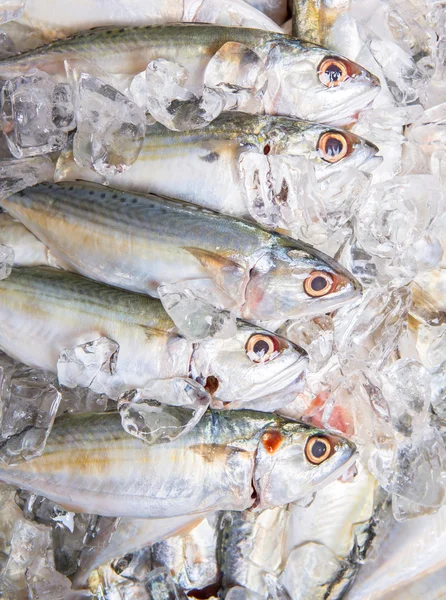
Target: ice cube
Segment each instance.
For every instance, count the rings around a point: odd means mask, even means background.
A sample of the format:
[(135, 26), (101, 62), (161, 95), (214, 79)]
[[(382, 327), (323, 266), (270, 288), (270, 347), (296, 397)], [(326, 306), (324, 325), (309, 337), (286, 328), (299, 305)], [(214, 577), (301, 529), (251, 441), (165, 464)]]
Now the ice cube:
[(146, 70), (146, 106), (152, 117), (170, 129), (177, 131), (192, 129), (199, 129), (205, 127), (221, 113), (225, 105), (225, 98), (223, 93), (206, 85), (200, 91), (201, 97), (185, 88), (188, 75), (187, 70), (175, 63), (159, 58), (149, 63)]
[(78, 79), (78, 104), (76, 113), (77, 129), (74, 139), (73, 151), (75, 160), (79, 166), (93, 169), (104, 176), (125, 172), (135, 161), (140, 153), (145, 133), (145, 115), (142, 109), (116, 89), (97, 78), (83, 72)]
[(146, 586), (151, 595), (152, 600), (185, 600), (186, 598), (185, 594), (177, 588), (172, 578), (168, 569), (160, 567), (153, 570), (148, 576), (145, 583)]
[(394, 42), (374, 39), (371, 42), (369, 47), (375, 59), (382, 68), (392, 94), (397, 102), (407, 104), (414, 102), (419, 96), (419, 91), (422, 86), (427, 84), (429, 78), (429, 74), (419, 68), (410, 55)]
[(13, 41), (6, 32), (0, 30), (0, 60), (3, 60), (17, 54), (17, 50)]
[(424, 427), (418, 429), (402, 443), (398, 444), (395, 460), (387, 488), (397, 495), (427, 507), (438, 507), (442, 505), (446, 496), (444, 475), (446, 466), (446, 455), (444, 443), (438, 431), (433, 427)]
[(267, 227), (280, 227), (290, 230), (292, 234), (309, 241), (315, 245), (322, 244), (328, 237), (326, 228), (327, 217), (325, 207), (322, 201), (313, 167), (309, 161), (300, 157), (285, 155), (264, 155), (256, 152), (248, 151), (242, 153), (239, 160), (240, 175), (244, 186), (249, 213), (258, 222)]
[(391, 258), (401, 255), (423, 236), (438, 214), (442, 193), (436, 178), (429, 175), (411, 175), (402, 177), (396, 178), (391, 183), (387, 182), (372, 186), (369, 190), (367, 201), (361, 205), (356, 220), (356, 234), (359, 242), (366, 251), (375, 256), (383, 258)]
[(428, 410), (431, 398), (431, 379), (429, 374), (422, 364), (415, 360), (407, 358), (397, 360), (391, 365), (385, 368), (382, 374), (383, 378), (382, 392), (387, 401), (395, 431), (409, 437), (414, 429), (426, 422), (428, 415)]
[(326, 365), (332, 354), (333, 348), (334, 327), (331, 317), (325, 316), (315, 318), (297, 321), (289, 323), (283, 333), (286, 338), (305, 349), (309, 356), (309, 363), (308, 367), (309, 371), (316, 372)]
[(26, 0), (2, 0), (0, 3), (0, 23), (5, 23), (12, 20), (18, 19), (23, 13), (25, 6)]
[(43, 157), (36, 157), (19, 160), (13, 159), (0, 160), (0, 198), (4, 198), (43, 181), (52, 181), (54, 174), (54, 166), (50, 158), (42, 156)]
[(367, 195), (367, 190), (371, 181), (372, 175), (353, 168), (349, 168), (335, 173), (328, 176), (319, 182), (318, 190), (324, 209), (326, 216), (326, 227), (330, 232), (334, 232), (347, 223), (347, 222), (357, 211), (358, 203), (362, 201), (366, 201)]
[(69, 388), (78, 386), (90, 388), (94, 392), (107, 395), (116, 399), (122, 391), (124, 383), (120, 376), (116, 372), (116, 363), (118, 359), (119, 345), (114, 341), (103, 337), (73, 348), (65, 349), (60, 352), (57, 368), (59, 383)]
[(1, 436), (4, 442), (0, 451), (0, 459), (9, 464), (15, 464), (20, 461), (32, 458), (41, 454), (51, 430), (61, 399), (61, 395), (54, 385), (54, 376), (40, 370), (14, 364), (10, 366), (3, 362), (0, 368), (1, 382)]
[(36, 557), (26, 570), (25, 574), (29, 596), (29, 600), (39, 600), (46, 598), (53, 600), (66, 600), (71, 588), (71, 583), (69, 579), (55, 569), (51, 548), (45, 555)]
[(14, 249), (6, 245), (0, 244), (0, 279), (4, 279), (8, 277), (14, 264)]
[[(188, 379), (176, 378), (172, 380), (162, 380), (154, 382), (148, 389), (130, 392), (123, 395), (118, 404), (118, 409), (120, 413), (123, 427), (129, 434), (139, 438), (150, 444), (160, 441), (164, 442), (176, 439), (190, 431), (201, 418), (209, 405), (212, 397), (198, 382)], [(178, 408), (163, 405), (164, 402), (178, 406)]]
[(204, 76), (204, 82), (206, 86), (222, 91), (226, 98), (225, 110), (235, 110), (255, 113), (262, 112), (263, 100), (267, 83), (267, 74), (265, 66), (262, 60), (254, 51), (243, 44), (236, 42), (227, 42), (212, 57), (206, 68)]
[(181, 334), (191, 340), (196, 341), (210, 337), (231, 338), (235, 333), (236, 329), (235, 318), (229, 311), (223, 309), (211, 280), (186, 280), (158, 287), (159, 296), (164, 308), (174, 322)]
[[(32, 70), (27, 73), (6, 81), (1, 91), (1, 113), (2, 129), (7, 138), (8, 145), (11, 152), (16, 158), (21, 158), (45, 154), (62, 149), (67, 141), (67, 131), (75, 127), (74, 118), (74, 111), (68, 91), (68, 86), (60, 83), (57, 87), (49, 74), (36, 70)], [(65, 115), (63, 119), (59, 118), (61, 112)]]
[(34, 560), (45, 556), (51, 545), (50, 531), (47, 527), (28, 522), (22, 519), (18, 519), (15, 524), (10, 543), (10, 551), (8, 559), (0, 578), (0, 595), (7, 600), (16, 600), (22, 596), (27, 587), (25, 573)]
[(397, 347), (399, 337), (406, 328), (408, 312), (411, 304), (411, 291), (407, 288), (388, 290), (381, 288), (371, 288), (366, 291), (361, 300), (338, 311), (334, 318), (335, 332), (335, 346), (339, 353), (339, 358), (342, 365), (351, 369), (358, 369), (383, 365), (390, 355)]

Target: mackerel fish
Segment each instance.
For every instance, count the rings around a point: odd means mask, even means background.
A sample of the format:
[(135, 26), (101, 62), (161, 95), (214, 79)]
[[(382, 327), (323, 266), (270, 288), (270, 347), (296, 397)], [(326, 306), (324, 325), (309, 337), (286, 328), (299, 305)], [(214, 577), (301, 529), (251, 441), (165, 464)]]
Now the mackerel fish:
[(206, 68), (218, 50), (224, 68), (231, 69), (231, 61), (242, 59), (247, 49), (263, 63), (266, 71), (267, 84), (263, 100), (263, 111), (267, 114), (288, 116), (341, 126), (353, 122), (359, 112), (369, 105), (380, 90), (379, 80), (359, 65), (337, 54), (316, 45), (298, 40), (284, 34), (248, 28), (226, 27), (193, 23), (188, 24), (92, 30), (13, 57), (0, 63), (0, 79), (8, 79), (35, 68), (55, 76), (60, 82), (68, 81), (65, 69), (71, 62), (87, 72), (91, 71), (91, 62), (113, 76), (119, 88), (125, 90), (137, 74), (143, 72), (151, 61), (162, 58), (181, 65), (188, 70), (188, 88), (193, 92), (199, 92), (206, 81)]
[(11, 356), (30, 366), (56, 372), (60, 352), (105, 337), (116, 342), (119, 346), (117, 361), (104, 383), (108, 395), (114, 399), (128, 389), (143, 388), (152, 381), (191, 377), (203, 384), (211, 377), (214, 401), (234, 402), (234, 406), (284, 392), (289, 385), (293, 388), (303, 377), (308, 360), (306, 352), (286, 339), (238, 319), (235, 334), (231, 339), (211, 338), (195, 344), (181, 336), (158, 300), (104, 285), (62, 270), (45, 267), (13, 268), (10, 277), (0, 281), (0, 347)]
[[(355, 458), (355, 446), (347, 440), (310, 426), (272, 414), (252, 411), (215, 411), (209, 410), (192, 430), (174, 441), (150, 445), (124, 432), (119, 413), (110, 413), (61, 416), (56, 420), (42, 455), (14, 466), (0, 466), (0, 480), (44, 496), (73, 511), (114, 517), (163, 518), (216, 510), (244, 510), (256, 504), (259, 509), (284, 504), (313, 492), (337, 478)], [(166, 411), (179, 411), (184, 409), (165, 407)]]
[[(257, 208), (249, 204), (247, 190), (251, 184), (252, 168), (245, 162), (252, 157), (268, 168), (271, 160), (294, 158), (307, 159), (311, 162), (317, 180), (321, 181), (335, 174), (353, 169), (371, 171), (381, 163), (381, 157), (375, 156), (379, 148), (366, 140), (346, 131), (318, 124), (281, 117), (263, 116), (230, 112), (222, 114), (204, 129), (178, 132), (172, 131), (160, 124), (155, 124), (148, 127), (139, 157), (128, 171), (107, 175), (107, 184), (120, 189), (144, 193), (151, 192), (173, 197), (224, 213), (240, 217), (257, 216)], [(65, 152), (59, 158), (56, 171), (56, 180), (63, 181), (78, 179), (102, 182), (100, 176), (92, 170), (80, 167), (75, 162), (71, 152)], [(288, 208), (288, 229), (295, 229), (292, 219), (293, 209), (291, 197), (285, 188), (278, 201), (282, 209)], [(291, 179), (286, 183), (288, 187), (305, 184)]]
[[(84, 0), (59, 2), (58, 0), (27, 0), (23, 14), (12, 23), (1, 26), (16, 43), (19, 51), (27, 50), (26, 44), (42, 45), (95, 27), (128, 27), (168, 23), (191, 22), (213, 23), (226, 26), (242, 26), (281, 32), (280, 26), (254, 7), (241, 0), (229, 0), (222, 11), (221, 3), (216, 0), (204, 0), (198, 3), (193, 0), (114, 0), (105, 7), (103, 0)], [(27, 33), (27, 36), (19, 36), (18, 32)]]
[[(159, 286), (184, 281), (193, 283), (211, 281), (221, 302), (249, 321), (282, 322), (287, 319), (329, 312), (359, 296), (361, 287), (354, 277), (333, 259), (308, 245), (250, 223), (179, 202), (153, 196), (141, 196), (83, 184), (57, 185), (49, 184), (29, 188), (0, 202), (1, 206), (18, 219), (50, 249), (56, 260), (60, 260), (70, 268), (99, 281), (157, 297)], [(0, 286), (8, 286), (7, 279)]]

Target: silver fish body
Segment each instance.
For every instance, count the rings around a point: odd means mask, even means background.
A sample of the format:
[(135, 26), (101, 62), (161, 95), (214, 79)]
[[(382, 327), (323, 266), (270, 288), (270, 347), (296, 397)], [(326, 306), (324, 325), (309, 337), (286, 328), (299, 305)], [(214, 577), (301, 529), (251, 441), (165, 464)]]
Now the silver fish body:
[(428, 600), (440, 600), (446, 596), (446, 548), (444, 542), (446, 531), (446, 507), (442, 506), (437, 513), (424, 515), (401, 522), (392, 522), (385, 533), (385, 539), (381, 539), (373, 558), (365, 562), (360, 571), (354, 585), (346, 597), (350, 600), (417, 600), (421, 598)]
[[(226, 11), (222, 11), (219, 3), (214, 0), (205, 0), (199, 4), (191, 0), (116, 0), (105, 9), (102, 0), (82, 0), (76, 3), (69, 0), (63, 3), (53, 0), (28, 0), (23, 13), (13, 24), (26, 29), (43, 44), (52, 42), (95, 27), (130, 27), (168, 23), (191, 22), (200, 22), (249, 27), (281, 32), (280, 27), (260, 11), (241, 0), (230, 0), (226, 7)], [(7, 25), (6, 32), (11, 31), (14, 40), (14, 29)], [(23, 48), (19, 43), (19, 50), (23, 52)]]
[[(115, 516), (146, 518), (170, 517), (222, 509), (243, 510), (257, 502), (261, 508), (282, 504), (318, 489), (337, 477), (354, 458), (355, 446), (348, 441), (303, 424), (287, 420), (272, 414), (249, 411), (208, 411), (193, 430), (171, 442), (150, 445), (124, 432), (118, 413), (111, 413), (64, 416), (57, 419), (42, 455), (14, 466), (0, 468), (0, 479), (46, 497), (77, 512)], [(330, 445), (331, 455), (321, 464), (311, 464), (308, 458), (307, 444), (315, 437), (324, 436), (325, 443)]]
[(202, 522), (183, 535), (177, 535), (153, 545), (151, 549), (152, 568), (158, 568), (163, 567), (169, 569), (175, 582), (193, 598), (193, 590), (201, 590), (217, 583), (219, 578), (219, 567), (217, 563), (216, 547), (217, 543), (217, 532), (215, 524), (215, 517), (202, 519)]
[[(352, 122), (360, 111), (370, 104), (380, 89), (378, 79), (358, 65), (321, 47), (300, 41), (284, 34), (254, 29), (195, 24), (188, 24), (90, 31), (66, 40), (62, 40), (4, 61), (0, 65), (0, 78), (5, 79), (18, 75), (32, 68), (36, 68), (65, 81), (65, 61), (91, 61), (105, 71), (113, 75), (122, 89), (128, 87), (133, 77), (144, 70), (151, 61), (161, 58), (180, 64), (188, 70), (188, 85), (192, 92), (202, 88), (205, 69), (214, 55), (224, 44), (231, 42), (253, 51), (265, 65), (268, 82), (263, 102), (263, 110), (268, 114), (286, 115), (314, 121), (342, 125)], [(343, 65), (342, 81), (338, 78), (333, 86), (331, 82), (332, 59), (340, 60)], [(321, 72), (321, 64), (326, 71)]]
[(379, 493), (377, 481), (362, 465), (358, 465), (359, 471), (356, 477), (350, 482), (335, 481), (318, 493), (310, 506), (304, 507), (294, 504), (290, 504), (288, 522), (284, 547), (284, 559), (283, 571), (279, 580), (290, 596), (291, 600), (321, 600), (326, 599), (334, 600), (342, 598), (351, 585), (367, 553), (376, 534), (376, 525), (385, 496)]
[(41, 242), (21, 223), (13, 219), (7, 213), (3, 212), (0, 215), (0, 244), (8, 246), (14, 250), (14, 266), (36, 266), (51, 265), (50, 253), (47, 247)]
[[(334, 260), (308, 245), (250, 223), (179, 202), (153, 196), (140, 196), (107, 189), (74, 184), (61, 186), (36, 186), (2, 201), (2, 206), (18, 219), (52, 250), (55, 256), (82, 274), (109, 284), (156, 296), (159, 286), (186, 280), (202, 281), (211, 279), (223, 301), (245, 319), (262, 321), (277, 320), (329, 312), (360, 295), (360, 284)], [(312, 295), (305, 290), (306, 282), (320, 272), (332, 283), (325, 294)]]
[[(173, 197), (221, 212), (243, 218), (252, 214), (252, 208), (248, 205), (246, 189), (250, 185), (243, 174), (242, 163), (245, 157), (254, 153), (271, 157), (294, 157), (309, 159), (319, 180), (351, 168), (366, 170), (373, 169), (382, 159), (374, 156), (379, 149), (367, 140), (333, 127), (281, 117), (228, 112), (221, 115), (204, 129), (178, 132), (174, 132), (159, 124), (149, 125), (139, 157), (129, 170), (108, 176), (107, 181), (112, 187), (143, 193), (150, 192)], [(78, 167), (69, 152), (59, 158), (56, 175), (57, 181), (67, 181), (77, 179), (96, 181), (100, 180), (94, 171)], [(330, 148), (334, 148), (340, 153), (330, 156)], [(286, 206), (287, 196), (280, 200)], [(291, 221), (289, 227), (294, 229)]]
[(279, 574), (284, 560), (285, 538), (288, 520), (288, 506), (281, 506), (269, 509), (260, 513), (250, 510), (242, 512), (225, 512), (220, 516), (219, 556), (222, 573), (222, 589), (226, 592), (235, 587), (241, 587), (263, 597), (267, 596), (267, 588), (266, 575), (275, 577)]
[[(238, 319), (235, 336), (230, 339), (211, 338), (195, 345), (180, 335), (159, 301), (149, 297), (106, 286), (66, 271), (42, 267), (13, 269), (9, 278), (0, 281), (0, 347), (16, 359), (31, 366), (56, 372), (60, 352), (97, 339), (103, 336), (118, 343), (119, 349), (115, 370), (108, 379), (109, 395), (116, 397), (125, 390), (143, 387), (153, 380), (187, 377), (192, 373), (204, 383), (211, 374), (219, 382), (214, 397), (224, 402), (242, 402), (281, 392), (302, 376), (307, 363), (306, 353), (285, 339)], [(255, 362), (258, 356), (252, 354), (249, 341), (256, 334), (278, 346), (272, 360)]]

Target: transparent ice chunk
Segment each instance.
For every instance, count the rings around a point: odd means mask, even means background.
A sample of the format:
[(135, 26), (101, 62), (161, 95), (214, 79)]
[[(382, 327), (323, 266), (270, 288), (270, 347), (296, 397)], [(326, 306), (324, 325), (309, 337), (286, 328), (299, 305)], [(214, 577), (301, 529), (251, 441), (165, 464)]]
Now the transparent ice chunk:
[(431, 378), (427, 370), (416, 360), (405, 358), (397, 361), (383, 371), (383, 378), (382, 393), (387, 400), (391, 417), (395, 431), (408, 437), (412, 434), (413, 430), (425, 423), (428, 417), (428, 410), (431, 398)]
[(102, 337), (74, 348), (64, 349), (60, 353), (57, 365), (57, 371), (60, 384), (70, 388), (78, 386), (83, 387), (89, 387), (93, 391), (100, 394), (104, 393), (116, 399), (122, 388), (124, 382), (116, 372), (116, 363), (118, 359), (119, 345), (112, 340)]
[(334, 317), (335, 333), (334, 339), (340, 362), (351, 369), (358, 369), (383, 365), (392, 352), (396, 349), (399, 338), (407, 325), (407, 317), (411, 303), (411, 293), (409, 289), (404, 287), (399, 289), (389, 290), (381, 288), (371, 288), (366, 291), (359, 302), (340, 309)]
[(160, 286), (158, 290), (159, 296), (164, 308), (174, 322), (180, 333), (189, 339), (197, 341), (210, 337), (230, 338), (234, 335), (236, 330), (235, 317), (228, 311), (223, 309), (212, 288), (212, 282), (203, 279), (203, 282), (186, 280), (187, 281)]
[(18, 19), (22, 14), (25, 8), (26, 0), (2, 0), (0, 3), (0, 23), (5, 23), (12, 20)]
[(325, 208), (321, 200), (314, 171), (309, 161), (300, 157), (285, 155), (266, 155), (249, 151), (241, 154), (239, 161), (240, 174), (244, 186), (249, 213), (258, 222), (267, 227), (281, 227), (289, 230), (294, 234), (315, 244), (322, 244), (327, 238), (326, 225), (327, 218)]
[(0, 244), (0, 280), (8, 277), (14, 264), (14, 249), (6, 245)]
[(147, 588), (151, 595), (152, 600), (186, 600), (186, 596), (175, 584), (167, 568), (160, 567), (153, 570), (148, 576), (145, 582)]
[(1, 372), (1, 435), (3, 442), (0, 449), (0, 459), (8, 464), (14, 464), (41, 454), (54, 422), (61, 399), (61, 394), (53, 384), (53, 376), (42, 371), (13, 363), (10, 367), (2, 361)]
[(334, 327), (331, 317), (326, 316), (322, 316), (312, 319), (292, 322), (287, 325), (283, 333), (286, 338), (305, 349), (309, 356), (309, 363), (308, 367), (309, 371), (316, 372), (326, 365), (332, 354), (333, 350)]
[(160, 58), (149, 63), (146, 70), (146, 106), (152, 117), (170, 129), (177, 131), (202, 128), (206, 126), (220, 114), (225, 105), (225, 98), (223, 93), (205, 85), (199, 97), (185, 87), (188, 76), (188, 72), (185, 68), (167, 60)]
[(369, 47), (375, 59), (381, 67), (388, 83), (391, 92), (397, 102), (408, 104), (415, 101), (418, 97), (420, 88), (426, 84), (429, 78), (430, 73), (424, 69), (420, 69), (411, 56), (395, 43), (388, 41), (373, 39)]
[(43, 181), (52, 181), (54, 176), (54, 166), (50, 158), (42, 156), (19, 160), (13, 159), (0, 160), (0, 198), (4, 198)]
[(14, 157), (20, 158), (50, 153), (62, 149), (67, 141), (67, 131), (75, 127), (74, 118), (74, 111), (69, 87), (65, 84), (55, 85), (50, 75), (40, 71), (34, 70), (5, 82), (0, 94), (2, 130), (6, 136), (9, 148)]
[(395, 462), (392, 466), (392, 472), (389, 480), (388, 487), (393, 493), (423, 506), (432, 507), (438, 507), (443, 504), (446, 496), (444, 473), (446, 465), (446, 455), (444, 443), (438, 431), (432, 427), (427, 427), (419, 429), (409, 438), (397, 446)]
[(10, 57), (17, 53), (16, 47), (12, 39), (4, 31), (0, 31), (0, 61)]
[(26, 570), (25, 574), (29, 597), (30, 600), (40, 600), (44, 598), (51, 598), (51, 600), (66, 600), (71, 588), (71, 583), (69, 579), (55, 569), (53, 555), (50, 549), (44, 556), (39, 556), (35, 558)]
[(86, 73), (82, 73), (79, 78), (78, 87), (78, 105), (76, 113), (77, 129), (74, 139), (73, 153), (76, 163), (82, 167), (92, 168), (99, 173), (105, 176), (125, 172), (135, 161), (140, 153), (145, 133), (145, 115), (142, 109), (116, 89), (100, 80)]
[(0, 578), (0, 591), (1, 597), (10, 600), (14, 600), (21, 597), (27, 588), (27, 583), (25, 577), (26, 571), (35, 560), (41, 557), (45, 557), (51, 545), (50, 530), (46, 527), (28, 522), (22, 519), (18, 519), (15, 524), (10, 543), (10, 553)]
[[(163, 442), (170, 441), (184, 435), (196, 425), (203, 415), (210, 403), (212, 397), (198, 382), (188, 379), (176, 378), (172, 380), (162, 380), (154, 382), (144, 390), (134, 391), (124, 394), (119, 401), (118, 406), (123, 427), (128, 433), (145, 441), (150, 444), (160, 441)], [(174, 406), (165, 406), (164, 402)]]
[(356, 233), (358, 240), (364, 249), (371, 254), (383, 258), (391, 258), (401, 255), (422, 237), (437, 215), (442, 194), (439, 184), (435, 177), (428, 175), (416, 175), (396, 178), (391, 182), (382, 183), (370, 188), (367, 199), (360, 207), (356, 222)]
[(204, 78), (205, 86), (222, 91), (226, 99), (225, 110), (235, 110), (254, 113), (262, 111), (263, 99), (267, 83), (267, 74), (265, 66), (260, 57), (252, 50), (246, 46), (237, 42), (226, 42), (214, 55), (206, 67)]

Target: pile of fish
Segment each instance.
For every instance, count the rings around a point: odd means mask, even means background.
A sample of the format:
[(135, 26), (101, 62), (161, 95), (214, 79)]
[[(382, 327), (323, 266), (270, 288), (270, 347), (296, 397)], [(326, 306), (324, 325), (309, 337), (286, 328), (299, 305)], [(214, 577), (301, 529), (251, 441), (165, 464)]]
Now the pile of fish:
[(95, 0), (5, 0), (0, 5), (0, 596), (8, 600), (219, 600), (432, 600), (446, 598), (446, 8), (442, 0)]

